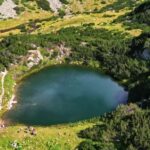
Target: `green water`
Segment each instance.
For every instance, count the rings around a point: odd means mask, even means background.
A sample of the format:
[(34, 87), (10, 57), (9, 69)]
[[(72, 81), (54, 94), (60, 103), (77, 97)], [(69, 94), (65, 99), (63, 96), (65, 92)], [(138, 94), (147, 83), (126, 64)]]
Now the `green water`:
[(12, 122), (21, 123), (29, 125), (47, 125), (63, 123), (73, 122), (98, 116), (111, 111), (116, 108), (118, 104), (126, 102), (127, 98), (127, 92), (124, 91), (124, 89), (107, 76), (102, 75), (99, 73), (93, 70), (77, 66), (52, 66), (44, 69), (37, 73), (32, 75), (24, 80), (24, 82), (20, 85), (18, 89), (17, 95), (18, 104), (11, 110), (6, 114), (6, 118), (11, 120)]

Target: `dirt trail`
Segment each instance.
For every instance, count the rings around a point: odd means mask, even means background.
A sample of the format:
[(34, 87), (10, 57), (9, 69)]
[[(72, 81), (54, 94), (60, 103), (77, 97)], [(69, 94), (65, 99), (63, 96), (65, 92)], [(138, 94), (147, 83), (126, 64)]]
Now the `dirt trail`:
[(5, 93), (4, 85), (5, 75), (6, 77), (8, 70), (7, 72), (6, 68), (4, 72), (2, 72), (2, 77), (1, 82), (2, 88), (1, 86), (2, 91), (0, 97), (0, 109), (1, 111), (2, 105), (3, 97)]

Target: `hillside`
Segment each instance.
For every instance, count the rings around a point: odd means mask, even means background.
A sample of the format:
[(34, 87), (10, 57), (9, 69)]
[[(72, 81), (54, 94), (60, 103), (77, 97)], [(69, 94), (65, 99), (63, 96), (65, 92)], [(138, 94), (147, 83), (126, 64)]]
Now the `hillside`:
[[(121, 150), (150, 150), (149, 142), (150, 136), (150, 68), (150, 25), (149, 27), (150, 3), (148, 0), (127, 0), (123, 2), (122, 0), (30, 0), (0, 0), (0, 92), (0, 149), (6, 150), (13, 149), (19, 150), (23, 149), (28, 150), (34, 149), (39, 150), (71, 150), (75, 149), (84, 150), (98, 150), (102, 149)], [(17, 103), (15, 96), (18, 85), (27, 77), (45, 67), (55, 65), (53, 64), (81, 65), (85, 67), (89, 67), (108, 75), (127, 90), (129, 94), (127, 104), (119, 106), (112, 113), (108, 113), (103, 116), (73, 123), (45, 126), (33, 126), (36, 131), (36, 135), (32, 135), (31, 129), (27, 125), (14, 123), (10, 124), (5, 119), (4, 114), (13, 107), (14, 103)]]

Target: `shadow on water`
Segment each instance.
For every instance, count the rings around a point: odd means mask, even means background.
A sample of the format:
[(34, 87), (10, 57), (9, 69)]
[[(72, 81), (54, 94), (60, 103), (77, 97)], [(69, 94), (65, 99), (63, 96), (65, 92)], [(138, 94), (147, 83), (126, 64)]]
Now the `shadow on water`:
[(37, 73), (32, 75), (25, 79), (23, 83), (19, 86), (17, 94), (18, 104), (11, 110), (6, 113), (4, 117), (7, 120), (11, 120), (12, 123), (19, 123), (29, 125), (44, 125), (42, 126), (51, 125), (65, 123), (75, 122), (81, 120), (88, 119), (92, 117), (96, 117), (105, 113), (111, 111), (117, 107), (120, 103), (126, 103), (128, 94), (124, 89), (112, 80), (107, 76), (101, 75), (100, 73), (93, 70), (77, 66), (63, 66), (59, 66), (49, 67), (42, 70)]

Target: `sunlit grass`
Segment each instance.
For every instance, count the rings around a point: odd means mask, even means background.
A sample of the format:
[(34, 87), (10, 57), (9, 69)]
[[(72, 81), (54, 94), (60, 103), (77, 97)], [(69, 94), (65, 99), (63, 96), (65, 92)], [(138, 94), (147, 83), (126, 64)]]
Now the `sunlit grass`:
[[(123, 26), (119, 23), (111, 24), (112, 21), (125, 14), (130, 11), (127, 6), (124, 8), (116, 12), (117, 11), (112, 10), (108, 10), (102, 13), (81, 14), (79, 14), (83, 12), (88, 12), (92, 11), (96, 9), (99, 10), (103, 7), (108, 6), (106, 5), (112, 4), (116, 2), (116, 0), (109, 0), (104, 2), (106, 3), (102, 3), (102, 0), (98, 1), (99, 0), (86, 0), (82, 2), (76, 1), (77, 0), (72, 0), (70, 4), (69, 5), (70, 9), (73, 13), (78, 12), (80, 13), (78, 14), (68, 18), (66, 17), (62, 19), (60, 18), (56, 21), (50, 20), (52, 21), (47, 21), (40, 23), (41, 27), (33, 32), (32, 33), (32, 34), (43, 33), (41, 34), (48, 33), (55, 31), (54, 32), (62, 28), (64, 28), (72, 26), (80, 26), (84, 24), (93, 23), (94, 23), (96, 28), (105, 28), (111, 30), (118, 30), (123, 32), (127, 32), (134, 36), (138, 36), (141, 32), (139, 29), (135, 29), (130, 31), (126, 30), (124, 26)], [(0, 30), (9, 29), (17, 26), (23, 24), (27, 23), (30, 19), (34, 20), (37, 19), (41, 19), (50, 18), (53, 14), (49, 12), (38, 10), (40, 12), (38, 13), (35, 11), (30, 12), (26, 12), (17, 18), (15, 19), (9, 19), (4, 21), (0, 21)], [(7, 36), (11, 33), (12, 34), (19, 34), (21, 30), (17, 29), (12, 29), (14, 30), (7, 31), (0, 34), (0, 38)], [(143, 0), (139, 1), (140, 2)]]
[(71, 5), (69, 6), (71, 11), (74, 13), (80, 12), (83, 13), (81, 12), (86, 12), (91, 11), (96, 9), (98, 10), (105, 6), (109, 5), (107, 4), (111, 4), (116, 0), (105, 0), (105, 3), (102, 3), (103, 0), (85, 0), (81, 2), (78, 0), (71, 0)]
[(39, 13), (37, 12), (26, 12), (22, 14), (22, 15), (14, 19), (1, 20), (0, 23), (0, 30), (2, 30), (12, 28), (21, 24), (27, 23), (31, 18), (33, 20), (38, 19), (44, 19), (52, 16), (52, 13), (44, 11), (40, 11)]
[[(36, 136), (33, 136), (28, 133), (25, 133), (24, 131), (26, 127), (27, 126), (22, 125), (10, 126), (3, 130), (0, 130), (0, 150), (6, 148), (7, 150), (12, 149), (11, 143), (16, 140), (21, 146), (22, 144), (22, 148), (28, 150), (34, 149), (39, 150), (45, 150), (54, 148), (58, 147), (58, 150), (70, 150), (75, 149), (75, 147), (84, 139), (80, 139), (77, 135), (78, 132), (94, 125), (93, 123), (87, 122), (79, 122), (81, 123), (67, 124), (63, 125), (59, 125), (44, 127), (35, 127), (37, 134)], [(22, 129), (19, 133), (17, 132), (20, 128)]]
[[(40, 33), (40, 31), (45, 32), (49, 32), (47, 31), (51, 32), (50, 28), (51, 29), (54, 30), (58, 30), (64, 27), (76, 26), (89, 23), (94, 23), (95, 25), (105, 23), (109, 24), (110, 23), (119, 16), (125, 13), (125, 12), (121, 11), (123, 12), (117, 12), (119, 13), (114, 12), (100, 13), (83, 14), (76, 15), (71, 17), (62, 19), (58, 19), (57, 21), (53, 21), (45, 22), (39, 30)], [(113, 15), (110, 17), (106, 17), (103, 15)]]

